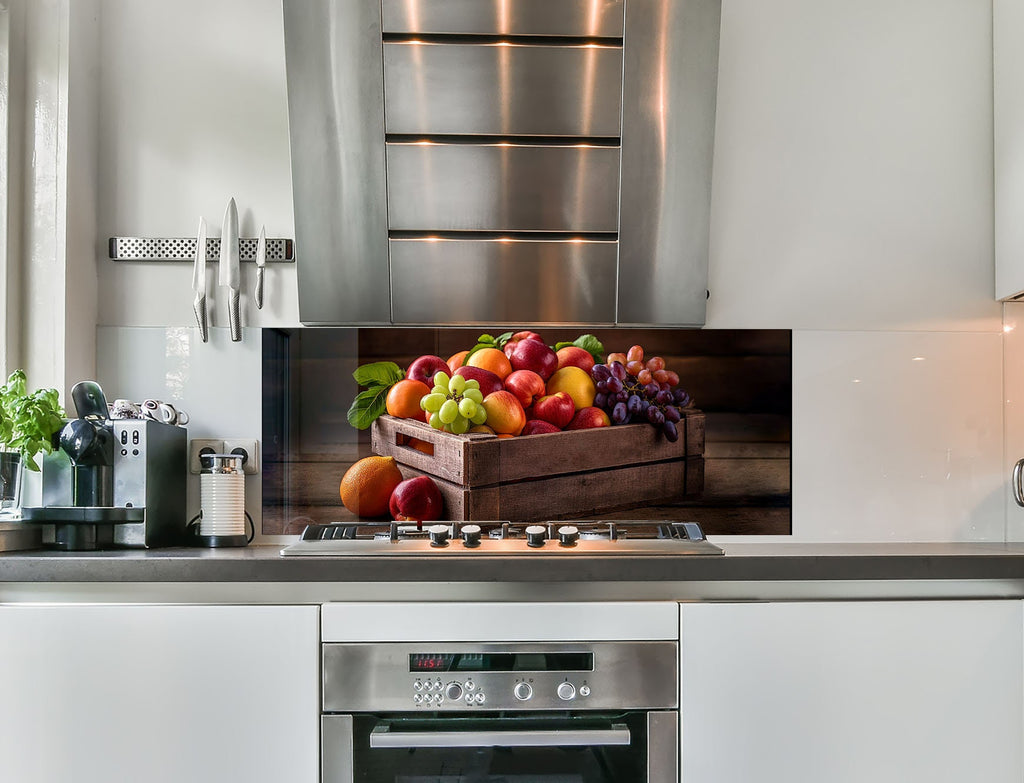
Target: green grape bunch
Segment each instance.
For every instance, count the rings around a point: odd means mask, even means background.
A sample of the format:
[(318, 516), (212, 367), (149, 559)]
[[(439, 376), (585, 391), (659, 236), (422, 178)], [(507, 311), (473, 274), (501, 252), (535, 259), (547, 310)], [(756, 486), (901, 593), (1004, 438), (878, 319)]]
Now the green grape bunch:
[(429, 425), (433, 428), (459, 435), (465, 433), (471, 426), (484, 424), (487, 417), (478, 381), (474, 379), (467, 379), (460, 375), (451, 376), (440, 370), (433, 377), (433, 387), (430, 394), (425, 395), (420, 402), (420, 406), (430, 414)]

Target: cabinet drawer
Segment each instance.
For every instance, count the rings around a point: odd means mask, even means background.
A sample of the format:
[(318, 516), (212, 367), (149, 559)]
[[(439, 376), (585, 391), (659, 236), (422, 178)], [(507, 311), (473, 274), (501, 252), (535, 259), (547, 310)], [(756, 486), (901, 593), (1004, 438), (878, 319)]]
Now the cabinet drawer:
[(432, 134), (618, 137), (620, 133), (622, 47), (593, 45), (550, 46), (503, 43), (459, 44), (413, 42), (393, 42), (384, 44), (385, 106), (386, 132), (393, 134)]

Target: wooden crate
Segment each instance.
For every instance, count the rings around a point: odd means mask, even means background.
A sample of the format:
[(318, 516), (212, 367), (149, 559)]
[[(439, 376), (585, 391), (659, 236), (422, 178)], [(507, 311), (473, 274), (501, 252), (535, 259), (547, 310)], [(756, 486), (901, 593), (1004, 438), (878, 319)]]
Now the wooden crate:
[[(657, 429), (645, 423), (508, 438), (482, 434), (455, 435), (435, 430), (421, 422), (384, 416), (373, 422), (372, 447), (376, 454), (395, 457), (407, 474), (425, 473), (435, 479), (445, 499), (447, 518), (466, 520), (509, 520), (516, 523), (563, 518), (579, 518), (612, 511), (697, 496), (703, 491), (705, 430), (704, 413), (688, 409), (678, 426), (680, 438), (672, 444)], [(413, 447), (418, 440), (423, 445), (432, 454)]]

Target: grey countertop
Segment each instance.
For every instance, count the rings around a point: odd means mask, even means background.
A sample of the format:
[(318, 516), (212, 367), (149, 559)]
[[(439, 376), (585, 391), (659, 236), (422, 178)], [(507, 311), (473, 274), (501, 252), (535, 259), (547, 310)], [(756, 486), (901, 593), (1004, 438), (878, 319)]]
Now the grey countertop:
[(575, 556), (548, 558), (523, 555), (444, 557), (418, 556), (280, 557), (280, 545), (265, 545), (234, 549), (199, 549), (181, 548), (88, 552), (28, 551), (0, 554), (0, 582), (229, 583), (263, 582), (400, 583), (565, 583), (740, 582), (901, 580), (1024, 581), (1024, 543), (838, 544), (794, 543), (719, 543), (725, 556)]

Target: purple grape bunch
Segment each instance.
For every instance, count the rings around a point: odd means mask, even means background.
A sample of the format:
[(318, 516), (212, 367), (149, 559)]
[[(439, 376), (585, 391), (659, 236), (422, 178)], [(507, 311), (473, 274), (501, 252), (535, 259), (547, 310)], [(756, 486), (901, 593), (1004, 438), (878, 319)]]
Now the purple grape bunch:
[(675, 442), (679, 436), (677, 425), (682, 418), (681, 409), (693, 405), (690, 396), (684, 389), (678, 388), (678, 375), (664, 369), (664, 360), (654, 356), (644, 364), (642, 346), (632, 346), (627, 354), (609, 354), (606, 364), (595, 364), (590, 373), (596, 385), (594, 405), (607, 411), (614, 426), (644, 420), (660, 428), (669, 442)]

